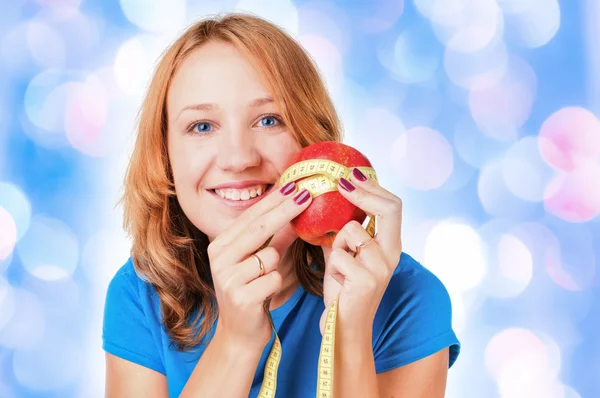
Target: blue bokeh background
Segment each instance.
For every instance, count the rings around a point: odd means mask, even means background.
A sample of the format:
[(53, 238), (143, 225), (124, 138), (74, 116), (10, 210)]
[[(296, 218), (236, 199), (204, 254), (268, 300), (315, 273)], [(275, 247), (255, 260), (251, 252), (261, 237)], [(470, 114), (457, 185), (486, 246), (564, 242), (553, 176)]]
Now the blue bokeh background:
[(461, 355), (449, 374), (447, 397), (459, 398), (584, 398), (600, 396), (600, 280), (597, 267), (600, 248), (600, 3), (596, 0), (379, 0), (373, 1), (209, 0), (4, 0), (0, 2), (0, 397), (102, 397), (104, 393), (104, 354), (101, 348), (102, 314), (107, 283), (129, 256), (129, 242), (122, 230), (122, 210), (117, 205), (134, 136), (136, 116), (155, 62), (166, 46), (192, 22), (209, 14), (236, 10), (255, 13), (282, 26), (307, 49), (319, 67), (344, 124), (345, 142), (361, 150), (372, 160), (382, 185), (404, 199), (403, 248), (441, 278), (453, 298), (453, 325), (463, 345)]

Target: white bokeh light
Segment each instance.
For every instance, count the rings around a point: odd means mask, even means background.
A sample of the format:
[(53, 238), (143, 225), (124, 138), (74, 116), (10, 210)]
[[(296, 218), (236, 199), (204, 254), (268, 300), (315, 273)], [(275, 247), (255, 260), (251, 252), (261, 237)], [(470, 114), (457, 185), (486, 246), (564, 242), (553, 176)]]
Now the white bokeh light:
[(14, 309), (9, 321), (4, 327), (0, 329), (0, 346), (10, 349), (33, 349), (43, 342), (46, 324), (46, 318), (42, 304), (37, 296), (26, 290), (18, 288), (12, 288), (12, 292), (14, 303)]
[(8, 212), (15, 223), (17, 234), (17, 240), (21, 239), (29, 227), (31, 216), (31, 206), (28, 199), (21, 189), (12, 183), (0, 181), (0, 206), (2, 207)]
[(552, 179), (554, 172), (547, 163), (543, 160), (540, 152), (537, 138), (529, 136), (517, 142), (508, 150), (503, 159), (502, 166), (502, 174), (507, 188), (516, 196), (522, 199), (533, 202), (543, 202), (546, 186)]
[(159, 32), (178, 31), (183, 27), (186, 21), (186, 0), (120, 0), (120, 4), (124, 14), (130, 22), (137, 26), (141, 29), (152, 32)]
[(467, 89), (486, 89), (495, 86), (505, 74), (508, 63), (508, 51), (505, 44), (502, 40), (496, 40), (488, 46), (481, 50), (475, 52), (465, 53), (446, 47), (444, 53), (444, 67), (449, 79), (458, 86)]
[(142, 34), (134, 37), (124, 42), (120, 47), (115, 58), (113, 68), (115, 79), (119, 88), (126, 94), (131, 96), (140, 97), (144, 94), (152, 75), (154, 66), (168, 43), (164, 37)]
[(15, 297), (13, 289), (5, 278), (0, 277), (0, 331), (8, 324), (12, 317), (15, 310)]
[(298, 34), (299, 21), (298, 20), (298, 10), (291, 0), (240, 0), (235, 6), (234, 11), (254, 14), (277, 25), (293, 36)]
[(441, 61), (438, 50), (427, 43), (424, 38), (427, 33), (422, 27), (411, 27), (402, 31), (395, 41), (387, 43), (384, 40), (378, 49), (378, 57), (383, 66), (387, 68), (392, 74), (394, 78), (403, 83), (408, 84), (422, 83), (431, 80), (439, 68)]
[(65, 73), (58, 70), (51, 69), (40, 73), (31, 80), (26, 90), (25, 95), (24, 105), (26, 113), (29, 119), (35, 126), (47, 132), (49, 137), (51, 135), (58, 136), (53, 139), (58, 140), (62, 137), (62, 133), (64, 126), (64, 117), (70, 80), (75, 80), (80, 76), (70, 73)]
[(394, 143), (390, 155), (390, 165), (395, 171), (402, 182), (412, 188), (420, 190), (432, 190), (441, 187), (453, 172), (453, 151), (451, 146), (442, 134), (428, 127), (415, 127), (400, 134)]
[(507, 188), (502, 171), (502, 159), (493, 159), (482, 166), (478, 179), (477, 188), (479, 199), (484, 209), (488, 214), (499, 217), (522, 218), (527, 218), (536, 211), (536, 204), (517, 197)]
[[(432, 16), (433, 28), (439, 40), (449, 48), (457, 51), (466, 53), (480, 51), (502, 37), (503, 27), (503, 15), (495, 0), (479, 0), (475, 1), (453, 0), (439, 0)], [(459, 3), (459, 7), (454, 9), (449, 13), (442, 10), (449, 5), (448, 3)]]
[(464, 292), (474, 288), (481, 283), (487, 268), (481, 238), (473, 228), (465, 224), (452, 221), (444, 221), (433, 227), (427, 238), (424, 251), (425, 255), (424, 262), (430, 270), (439, 277), (442, 282), (448, 287), (449, 291)]
[(325, 38), (313, 35), (304, 35), (297, 38), (298, 41), (306, 51), (310, 54), (322, 77), (330, 95), (335, 96), (339, 95), (342, 88), (343, 80), (343, 76), (342, 59), (341, 55), (335, 46)]
[(53, 68), (64, 68), (66, 60), (66, 51), (63, 37), (56, 30), (40, 21), (33, 21), (28, 25), (27, 34), (27, 40), (28, 48), (34, 58), (42, 69)]
[(7, 210), (0, 206), (0, 261), (6, 260), (12, 253), (15, 245), (17, 241), (17, 232), (16, 225), (11, 215)]
[(550, 370), (550, 356), (547, 348), (540, 338), (530, 330), (517, 328), (510, 328), (499, 331), (488, 343), (485, 350), (485, 363), (487, 370), (496, 381), (500, 379), (504, 371), (518, 366), (528, 374), (528, 377), (534, 379), (545, 376)]
[(526, 245), (515, 236), (506, 234), (501, 236), (497, 249), (498, 275), (494, 277), (494, 289), (493, 294), (497, 297), (504, 298), (515, 297), (522, 293), (531, 281), (533, 274), (533, 263), (532, 256)]
[(93, 234), (85, 244), (82, 255), (82, 269), (87, 279), (96, 286), (103, 287), (107, 286), (111, 279), (119, 268), (126, 262), (130, 254), (131, 243), (122, 229), (102, 229)]
[(302, 5), (298, 9), (298, 19), (299, 23), (298, 36), (306, 35), (310, 36), (314, 35), (324, 38), (333, 44), (333, 45), (340, 53), (344, 54), (351, 44), (351, 38), (349, 33), (350, 27), (347, 15), (341, 10), (332, 4), (315, 2)]
[(59, 220), (42, 215), (37, 215), (32, 218), (30, 228), (17, 247), (17, 252), (25, 269), (32, 275), (38, 278), (51, 281), (66, 278), (72, 275), (78, 265), (79, 251), (77, 238), (68, 226)]
[(473, 118), (485, 134), (497, 140), (510, 141), (518, 137), (520, 129), (530, 116), (537, 91), (537, 80), (535, 72), (524, 60), (516, 56), (510, 56), (506, 73), (493, 85), (486, 88), (472, 88), (469, 97), (469, 105)]
[(473, 167), (479, 168), (485, 164), (491, 159), (499, 159), (503, 157), (505, 152), (509, 147), (511, 143), (496, 140), (482, 133), (480, 128), (474, 122), (471, 117), (464, 117), (455, 125), (453, 140), (453, 146), (460, 158)]
[(33, 349), (21, 350), (16, 350), (13, 357), (13, 370), (15, 377), (20, 384), (33, 391), (50, 391), (68, 386), (78, 379), (82, 371), (83, 355), (85, 351), (78, 343), (74, 341), (66, 334), (53, 333), (56, 336), (46, 336), (44, 343)]
[(99, 156), (103, 155), (102, 149), (106, 149), (101, 145), (97, 144), (102, 141), (102, 135), (106, 130), (108, 99), (108, 94), (101, 81), (95, 75), (90, 75), (85, 82), (74, 84), (71, 88), (67, 102), (64, 127), (67, 138), (73, 147), (83, 153), (94, 156)]
[(525, 0), (518, 2), (514, 0), (505, 0), (498, 2), (502, 7), (510, 12), (505, 12), (505, 17), (507, 22), (507, 26), (510, 26), (509, 37), (512, 42), (527, 48), (535, 48), (540, 47), (548, 43), (556, 34), (560, 28), (561, 18), (560, 6), (558, 0)]

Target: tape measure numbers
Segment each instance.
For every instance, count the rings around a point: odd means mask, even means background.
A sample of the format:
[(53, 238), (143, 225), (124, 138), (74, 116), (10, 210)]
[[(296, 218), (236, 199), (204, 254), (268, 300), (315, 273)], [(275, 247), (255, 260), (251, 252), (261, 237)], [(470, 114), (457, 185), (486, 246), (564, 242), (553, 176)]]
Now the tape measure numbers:
[[(313, 198), (328, 192), (337, 191), (338, 182), (341, 177), (348, 179), (353, 167), (348, 167), (329, 160), (314, 159), (298, 162), (288, 168), (280, 178), (278, 186), (282, 186), (293, 180), (297, 182), (298, 191), (306, 189), (310, 192)], [(333, 398), (335, 337), (338, 301), (339, 295), (332, 302), (328, 310), (319, 354), (316, 398)], [(275, 339), (266, 362), (263, 382), (257, 398), (275, 398), (277, 382), (277, 373), (282, 353), (282, 348), (269, 310), (270, 300), (265, 300), (264, 308), (275, 333)], [(362, 225), (372, 238), (376, 233), (376, 218), (369, 213)], [(371, 180), (378, 182), (373, 167), (357, 167)]]

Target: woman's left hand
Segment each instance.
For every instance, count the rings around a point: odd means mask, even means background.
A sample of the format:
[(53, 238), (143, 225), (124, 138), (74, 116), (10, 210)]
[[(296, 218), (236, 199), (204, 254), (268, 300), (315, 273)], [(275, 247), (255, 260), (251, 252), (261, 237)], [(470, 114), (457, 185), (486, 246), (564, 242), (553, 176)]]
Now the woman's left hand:
[(365, 246), (360, 248), (358, 255), (353, 257), (356, 247), (369, 241), (371, 237), (361, 224), (355, 221), (348, 222), (338, 233), (331, 248), (323, 247), (326, 266), (324, 280), (324, 300), (326, 308), (320, 320), (321, 333), (323, 333), (326, 315), (331, 303), (339, 294), (337, 323), (346, 336), (359, 338), (365, 334), (371, 335), (374, 318), (382, 298), (400, 258), (402, 251), (401, 233), (402, 213), (402, 200), (364, 176), (357, 168), (350, 175), (350, 182), (342, 179), (338, 186), (338, 191), (349, 201), (367, 213), (377, 217), (377, 233), (374, 239)]

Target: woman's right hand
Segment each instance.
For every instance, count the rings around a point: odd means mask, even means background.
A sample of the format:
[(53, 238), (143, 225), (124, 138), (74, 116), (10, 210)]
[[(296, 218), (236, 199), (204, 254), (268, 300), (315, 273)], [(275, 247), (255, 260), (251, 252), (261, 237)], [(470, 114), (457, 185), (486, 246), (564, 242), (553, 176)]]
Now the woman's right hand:
[[(212, 241), (208, 247), (208, 253), (215, 290), (219, 316), (216, 332), (225, 340), (239, 347), (255, 348), (262, 351), (271, 338), (272, 332), (271, 326), (263, 306), (264, 300), (280, 291), (283, 279), (277, 269), (281, 254), (274, 247), (270, 246), (256, 252), (270, 237), (274, 236), (272, 242), (277, 240), (278, 232), (283, 231), (288, 223), (308, 207), (312, 199), (310, 193), (305, 190), (295, 195), (296, 186), (285, 186), (289, 189), (286, 196), (277, 188), (237, 218), (231, 227)], [(252, 255), (255, 251), (264, 265), (264, 275), (260, 276), (259, 264)], [(308, 196), (308, 200), (303, 203), (297, 204), (298, 199)]]

